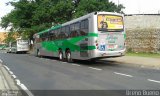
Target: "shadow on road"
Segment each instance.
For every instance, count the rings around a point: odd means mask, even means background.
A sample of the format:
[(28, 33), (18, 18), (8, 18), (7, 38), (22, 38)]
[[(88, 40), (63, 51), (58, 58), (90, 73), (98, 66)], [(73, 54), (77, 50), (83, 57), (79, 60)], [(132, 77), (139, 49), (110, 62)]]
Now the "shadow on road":
[(114, 61), (108, 60), (104, 60), (90, 61), (85, 61), (87, 60), (84, 61), (80, 60), (76, 60), (75, 63), (82, 65), (89, 66), (98, 67), (111, 66), (119, 66), (119, 63)]
[[(118, 67), (116, 66), (121, 66), (120, 63), (120, 62), (113, 61), (109, 60), (98, 60), (94, 61), (82, 60), (74, 60), (72, 63), (81, 65), (86, 66), (98, 67), (102, 67), (107, 66), (105, 67), (109, 66), (113, 66), (111, 67), (115, 66)], [(52, 57), (42, 56), (44, 57), (40, 57), (43, 58), (53, 60), (57, 60), (57, 61), (60, 59), (56, 57)], [(66, 60), (63, 61), (58, 61), (60, 62), (66, 62)]]

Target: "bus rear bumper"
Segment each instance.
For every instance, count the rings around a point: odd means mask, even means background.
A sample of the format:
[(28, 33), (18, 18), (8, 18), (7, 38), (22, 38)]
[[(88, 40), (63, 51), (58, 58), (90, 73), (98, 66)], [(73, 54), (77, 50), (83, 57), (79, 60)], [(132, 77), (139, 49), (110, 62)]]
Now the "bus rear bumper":
[(116, 57), (120, 57), (125, 55), (126, 51), (126, 49), (118, 51), (100, 51), (96, 52), (96, 53), (93, 58), (105, 58)]

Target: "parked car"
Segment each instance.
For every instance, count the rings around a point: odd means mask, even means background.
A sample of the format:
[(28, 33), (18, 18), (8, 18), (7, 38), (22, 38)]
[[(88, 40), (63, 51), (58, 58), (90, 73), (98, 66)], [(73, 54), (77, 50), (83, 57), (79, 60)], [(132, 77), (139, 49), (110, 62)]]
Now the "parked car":
[(10, 47), (6, 47), (5, 49), (7, 53), (10, 53), (11, 52), (11, 48)]

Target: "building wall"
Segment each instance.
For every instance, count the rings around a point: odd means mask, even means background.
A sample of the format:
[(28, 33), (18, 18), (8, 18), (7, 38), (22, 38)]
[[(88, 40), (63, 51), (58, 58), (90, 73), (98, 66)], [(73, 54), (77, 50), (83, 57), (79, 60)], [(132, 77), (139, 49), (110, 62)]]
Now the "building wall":
[(4, 39), (5, 39), (8, 33), (4, 32), (0, 32), (0, 44), (4, 43)]
[(125, 16), (125, 22), (127, 38), (126, 43), (127, 41), (127, 47), (128, 51), (139, 52), (145, 52), (160, 53), (160, 15), (135, 15), (131, 16)]
[(137, 15), (125, 16), (125, 25), (126, 29), (134, 29), (138, 28), (142, 29), (151, 28), (160, 28), (160, 14), (158, 15)]

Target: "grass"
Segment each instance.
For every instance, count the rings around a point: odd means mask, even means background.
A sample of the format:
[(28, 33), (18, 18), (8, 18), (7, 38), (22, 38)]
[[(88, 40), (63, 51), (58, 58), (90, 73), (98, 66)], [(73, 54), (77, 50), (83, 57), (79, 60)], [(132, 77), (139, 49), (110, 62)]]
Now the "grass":
[(127, 51), (126, 56), (134, 56), (147, 57), (156, 58), (160, 58), (160, 54), (152, 53), (136, 53), (132, 52), (128, 52)]

